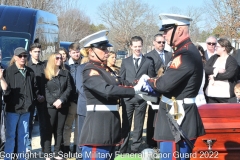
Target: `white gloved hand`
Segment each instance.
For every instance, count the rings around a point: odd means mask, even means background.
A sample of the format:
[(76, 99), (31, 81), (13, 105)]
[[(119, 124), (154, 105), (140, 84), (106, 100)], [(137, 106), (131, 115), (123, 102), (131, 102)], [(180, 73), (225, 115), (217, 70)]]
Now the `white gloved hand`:
[(139, 80), (140, 81), (144, 81), (144, 82), (148, 80), (149, 79), (151, 78), (147, 75), (145, 74), (143, 74)]
[(138, 82), (136, 86), (134, 86), (135, 91), (140, 91), (143, 85), (145, 85), (146, 82), (145, 82), (148, 78), (149, 80), (149, 76), (145, 74), (143, 75), (142, 75)]
[(146, 94), (148, 93), (141, 92), (142, 87), (145, 85), (146, 85), (146, 80), (150, 79), (150, 77), (148, 75), (144, 74), (145, 75), (142, 75), (137, 84), (137, 85), (134, 86), (135, 93), (137, 94), (142, 93)]
[(135, 93), (136, 92), (140, 92), (143, 85), (143, 82), (138, 81), (140, 82), (136, 83), (138, 84), (134, 86)]

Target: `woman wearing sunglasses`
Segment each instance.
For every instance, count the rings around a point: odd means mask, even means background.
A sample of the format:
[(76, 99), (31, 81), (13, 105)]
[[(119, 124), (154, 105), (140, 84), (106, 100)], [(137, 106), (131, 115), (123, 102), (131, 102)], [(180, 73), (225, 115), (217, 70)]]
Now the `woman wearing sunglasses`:
[[(47, 153), (51, 153), (51, 144), (52, 134), (56, 135), (55, 138), (55, 145), (54, 147), (55, 159), (62, 159), (62, 157), (59, 157), (58, 152), (59, 152), (63, 134), (63, 129), (65, 121), (68, 111), (69, 104), (68, 100), (72, 87), (70, 81), (70, 76), (69, 72), (65, 69), (62, 61), (62, 57), (60, 53), (56, 53), (51, 55), (50, 56), (47, 63), (45, 71), (45, 76), (47, 80), (46, 86), (45, 87), (48, 112), (46, 116), (48, 127), (47, 125), (48, 131), (46, 134), (46, 138), (44, 142), (44, 152)], [(49, 159), (51, 158), (46, 158)]]

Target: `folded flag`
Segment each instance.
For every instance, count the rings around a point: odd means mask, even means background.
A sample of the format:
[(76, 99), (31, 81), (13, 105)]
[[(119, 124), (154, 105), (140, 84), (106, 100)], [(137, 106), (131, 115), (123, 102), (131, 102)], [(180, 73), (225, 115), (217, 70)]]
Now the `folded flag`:
[(142, 92), (147, 92), (149, 96), (158, 97), (161, 95), (153, 89), (150, 85), (147, 80), (146, 81), (145, 80), (141, 89)]

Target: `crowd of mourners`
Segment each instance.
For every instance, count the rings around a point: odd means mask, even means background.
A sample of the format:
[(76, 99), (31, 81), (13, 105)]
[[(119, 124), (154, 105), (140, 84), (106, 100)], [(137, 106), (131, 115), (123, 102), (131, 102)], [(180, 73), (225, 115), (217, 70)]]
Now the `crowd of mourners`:
[[(81, 147), (78, 147), (80, 140), (81, 131), (85, 129), (83, 126), (87, 111), (86, 104), (86, 99), (83, 86), (83, 70), (85, 66), (89, 61), (88, 49), (80, 49), (79, 43), (73, 43), (68, 47), (69, 51), (63, 48), (59, 48), (57, 52), (50, 55), (46, 61), (40, 61), (41, 49), (41, 44), (34, 43), (30, 46), (29, 53), (23, 48), (19, 47), (14, 50), (14, 54), (6, 69), (1, 69), (0, 74), (1, 88), (3, 96), (4, 111), (6, 111), (5, 120), (5, 125), (6, 129), (5, 134), (6, 138), (4, 150), (5, 153), (26, 153), (32, 150), (31, 144), (34, 114), (36, 109), (39, 123), (40, 143), (43, 153), (55, 153), (55, 159), (63, 159), (59, 154), (60, 150), (65, 153), (73, 152), (71, 153), (81, 152)], [(239, 103), (240, 101), (240, 74), (240, 50), (235, 50), (228, 39), (222, 38), (217, 39), (213, 35), (206, 39), (207, 50), (204, 51), (203, 47), (197, 43), (196, 46), (202, 58), (202, 62), (204, 69), (201, 86), (196, 99), (196, 103), (198, 107), (207, 103)], [(142, 54), (141, 49), (143, 42), (142, 38), (138, 36), (132, 37), (130, 44), (133, 54), (131, 59), (123, 59), (120, 67), (116, 66), (116, 53), (113, 51), (108, 52), (107, 61), (107, 66), (119, 77), (133, 83), (145, 74), (151, 77), (161, 76), (171, 61), (172, 53), (165, 50), (165, 38), (160, 34), (156, 34), (153, 39), (154, 48), (150, 53)], [(153, 124), (154, 118), (158, 108), (158, 102), (148, 103), (138, 95), (133, 98), (120, 98), (119, 103), (122, 108), (122, 135), (124, 139), (121, 144), (117, 145), (116, 149), (123, 153), (129, 152), (134, 153), (141, 152), (140, 147), (142, 140), (143, 127), (146, 111), (148, 115), (147, 124), (147, 137), (146, 141), (149, 148), (159, 148), (158, 144), (152, 139), (154, 130)], [(133, 118), (134, 115), (134, 128), (132, 134), (132, 143), (129, 151), (128, 146)], [(75, 127), (74, 134), (74, 143), (72, 147), (70, 141), (73, 123)], [(52, 140), (53, 136), (55, 141), (54, 147), (54, 151), (51, 150)], [(90, 71), (89, 75), (99, 74)], [(140, 48), (139, 52), (135, 52), (136, 48)], [(133, 61), (134, 66), (129, 64)], [(18, 159), (25, 159), (23, 157)], [(147, 111), (147, 105), (149, 106)]]

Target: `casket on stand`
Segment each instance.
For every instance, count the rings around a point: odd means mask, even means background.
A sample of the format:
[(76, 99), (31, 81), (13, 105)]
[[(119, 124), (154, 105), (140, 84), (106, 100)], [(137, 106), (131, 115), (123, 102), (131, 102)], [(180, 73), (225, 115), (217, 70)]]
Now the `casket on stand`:
[[(204, 125), (206, 133), (206, 135), (199, 137), (196, 142), (193, 151), (193, 156), (190, 160), (211, 160), (215, 159), (220, 160), (240, 160), (240, 104), (228, 103), (230, 104), (207, 104), (199, 107), (198, 109)], [(196, 156), (194, 156), (197, 155), (197, 159)]]

